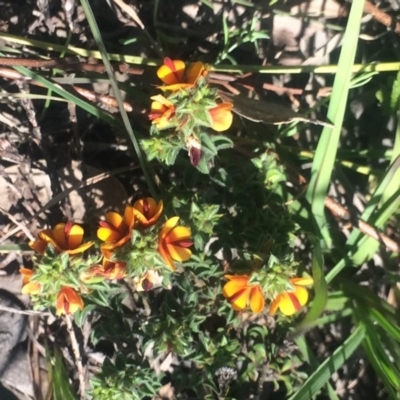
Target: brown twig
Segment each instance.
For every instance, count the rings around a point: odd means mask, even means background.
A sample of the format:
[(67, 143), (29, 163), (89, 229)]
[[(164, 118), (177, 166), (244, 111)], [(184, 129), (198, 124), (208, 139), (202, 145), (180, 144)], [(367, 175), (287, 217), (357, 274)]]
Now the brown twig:
[[(5, 66), (23, 66), (29, 68), (58, 68), (67, 71), (74, 71), (79, 70), (89, 72), (93, 72), (101, 74), (106, 72), (104, 64), (96, 63), (81, 62), (77, 59), (73, 57), (67, 57), (62, 59), (56, 58), (49, 60), (45, 60), (21, 58), (0, 57), (0, 65)], [(138, 68), (134, 68), (125, 63), (113, 63), (114, 69), (122, 73), (126, 73), (132, 75), (142, 75), (145, 70)]]
[(79, 344), (76, 337), (74, 329), (71, 315), (66, 315), (64, 319), (66, 323), (68, 333), (69, 333), (71, 341), (71, 345), (73, 352), (77, 369), (79, 384), (79, 392), (81, 400), (86, 398), (86, 394), (84, 373), (81, 356), (79, 348)]
[[(31, 367), (32, 377), (34, 389), (35, 399), (39, 400), (43, 400), (41, 378), (40, 370), (40, 366), (39, 349), (37, 345), (37, 341), (36, 338), (38, 334), (40, 320), (37, 316), (32, 318), (32, 332), (30, 332), (30, 337), (31, 353), (30, 351), (31, 357), (31, 364), (30, 362)], [(32, 340), (32, 337), (35, 337), (35, 340)]]
[(384, 12), (374, 5), (369, 1), (365, 1), (364, 7), (364, 11), (369, 14), (380, 23), (393, 30), (395, 33), (400, 35), (400, 22), (397, 22), (395, 18), (391, 16)]
[[(230, 83), (234, 82), (247, 89), (255, 92), (255, 84), (247, 80), (247, 84), (242, 81), (251, 75), (251, 72), (244, 75), (229, 75), (220, 73), (210, 72), (209, 75), (210, 79), (210, 83), (223, 86), (229, 91), (235, 95), (239, 94), (239, 90), (230, 85)], [(308, 92), (303, 89), (299, 88), (283, 87), (264, 82), (262, 85), (263, 89), (274, 92), (280, 95), (285, 93), (289, 95), (303, 95)], [(325, 97), (329, 95), (332, 89), (331, 87), (325, 87), (319, 89), (316, 95), (319, 97)]]
[(0, 305), (0, 310), (5, 311), (12, 313), (26, 315), (34, 315), (49, 316), (53, 315), (49, 312), (34, 311), (28, 310), (22, 310), (10, 307), (4, 306), (5, 305)]
[[(400, 248), (399, 244), (394, 241), (384, 234), (380, 232), (374, 227), (364, 221), (360, 219), (355, 222), (355, 226), (363, 233), (371, 237), (380, 242), (384, 243), (387, 249), (394, 252), (400, 252)], [(330, 210), (332, 214), (339, 218), (343, 220), (349, 221), (351, 225), (350, 218), (351, 220), (351, 215), (349, 211), (344, 207), (331, 198), (332, 197), (327, 196), (324, 203), (326, 208)]]

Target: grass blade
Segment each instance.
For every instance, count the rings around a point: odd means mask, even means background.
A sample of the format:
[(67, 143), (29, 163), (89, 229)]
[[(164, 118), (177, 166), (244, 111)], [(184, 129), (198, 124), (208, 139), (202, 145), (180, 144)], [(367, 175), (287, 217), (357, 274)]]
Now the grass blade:
[(322, 313), (324, 311), (328, 296), (328, 290), (324, 275), (324, 263), (320, 245), (316, 241), (312, 262), (312, 272), (314, 283), (315, 296), (308, 313), (300, 323), (297, 328), (297, 329), (301, 330), (307, 328), (307, 326), (317, 319)]
[(288, 399), (291, 400), (308, 400), (318, 393), (321, 388), (328, 382), (332, 374), (340, 368), (351, 356), (361, 343), (365, 336), (365, 327), (360, 324), (352, 333), (349, 337), (340, 347), (336, 349), (334, 353), (321, 364), (304, 383), (296, 393)]
[(109, 77), (111, 86), (118, 103), (119, 110), (124, 124), (134, 148), (143, 172), (147, 184), (152, 197), (156, 197), (156, 192), (152, 180), (148, 171), (147, 165), (131, 125), (126, 111), (123, 105), (123, 102), (113, 70), (110, 62), (109, 57), (102, 39), (99, 29), (88, 0), (81, 0), (81, 4), (83, 8), (98, 48), (101, 54), (102, 59)]
[(338, 66), (338, 71), (335, 78), (327, 117), (335, 126), (333, 129), (329, 128), (324, 128), (319, 142), (317, 148), (312, 168), (312, 174), (307, 193), (307, 198), (311, 204), (312, 210), (324, 241), (329, 248), (332, 244), (332, 240), (327, 223), (324, 210), (324, 200), (327, 193), (334, 164), (346, 107), (348, 94), (352, 75), (351, 69), (354, 62), (363, 11), (364, 0), (356, 0), (352, 2), (351, 9), (344, 36), (343, 46), (340, 55)]

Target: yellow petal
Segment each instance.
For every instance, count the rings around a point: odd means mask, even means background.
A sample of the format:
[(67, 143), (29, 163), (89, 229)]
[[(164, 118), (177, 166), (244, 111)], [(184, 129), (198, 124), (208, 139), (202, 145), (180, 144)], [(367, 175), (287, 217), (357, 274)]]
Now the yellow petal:
[(179, 219), (178, 215), (167, 220), (163, 227), (162, 228), (159, 235), (159, 240), (163, 241), (165, 238), (176, 225), (177, 225)]
[(204, 65), (202, 62), (196, 62), (192, 64), (191, 64), (187, 71), (186, 76), (186, 82), (188, 83), (195, 84), (199, 78), (205, 70)]
[(165, 238), (165, 243), (169, 243), (172, 244), (177, 243), (181, 241), (189, 240), (191, 235), (190, 231), (187, 227), (181, 226), (175, 226), (169, 233)]
[(82, 253), (88, 249), (92, 246), (94, 245), (94, 241), (89, 241), (74, 249), (68, 250), (67, 253), (71, 255), (73, 255), (77, 254)]
[(168, 58), (164, 58), (164, 64), (157, 71), (157, 75), (165, 84), (169, 85), (181, 82), (183, 78), (185, 69), (185, 63), (180, 60), (172, 60)]
[(118, 213), (114, 212), (110, 211), (112, 212), (108, 212), (105, 217), (106, 221), (107, 222), (118, 230), (120, 230), (119, 231), (124, 229), (125, 225), (123, 217)]
[(271, 304), (270, 306), (269, 313), (270, 315), (274, 315), (276, 312), (279, 306), (281, 299), (281, 295), (278, 295)]
[(108, 242), (115, 242), (122, 238), (120, 237), (122, 236), (121, 232), (113, 230), (109, 228), (104, 227), (100, 227), (97, 231), (97, 236), (101, 241)]
[(232, 308), (236, 311), (240, 311), (246, 308), (248, 303), (251, 290), (250, 288), (246, 288), (236, 293), (236, 295), (233, 300), (228, 299), (231, 303), (232, 304)]
[(158, 249), (159, 252), (165, 262), (172, 271), (176, 271), (176, 267), (174, 263), (172, 258), (170, 256), (168, 250), (165, 249), (164, 246), (163, 246), (159, 244)]
[(45, 252), (48, 242), (45, 241), (41, 239), (37, 239), (34, 241), (30, 241), (29, 243), (29, 247), (30, 247), (35, 251), (41, 254), (42, 254)]
[(305, 305), (308, 299), (308, 293), (306, 289), (300, 286), (297, 286), (295, 292), (287, 292), (281, 293), (280, 297), (281, 296), (279, 304), (279, 308), (282, 313), (287, 316), (290, 316), (299, 311), (303, 305)]
[(172, 91), (172, 92), (187, 88), (191, 88), (195, 85), (188, 83), (178, 83), (174, 84), (166, 86), (158, 86), (157, 88), (163, 91)]
[(140, 211), (143, 215), (150, 215), (154, 214), (157, 208), (157, 204), (155, 200), (150, 197), (146, 197), (148, 198), (141, 199), (136, 201), (133, 206), (136, 210)]
[(76, 312), (79, 309), (83, 309), (84, 304), (82, 298), (77, 294), (75, 290), (69, 287), (62, 287), (57, 297), (56, 310), (57, 308), (57, 315), (63, 314), (63, 313), (67, 314)]
[(290, 281), (293, 285), (297, 285), (304, 286), (312, 285), (313, 284), (313, 280), (312, 278), (304, 277), (306, 278), (300, 277), (302, 278), (291, 278)]
[(166, 107), (162, 104), (158, 102), (152, 102), (151, 105), (151, 112), (156, 114), (159, 115), (163, 114), (163, 113), (166, 109)]
[(265, 305), (265, 300), (261, 291), (261, 288), (258, 286), (256, 286), (251, 288), (250, 301), (250, 306), (251, 310), (255, 313), (259, 313), (264, 309)]
[(67, 245), (67, 249), (73, 250), (73, 249), (77, 248), (81, 244), (83, 239), (84, 231), (82, 227), (74, 224), (71, 228), (69, 232), (70, 233), (67, 233), (66, 237), (68, 241)]
[(301, 306), (304, 306), (307, 302), (309, 297), (308, 290), (305, 288), (300, 286), (296, 286), (295, 289), (294, 294), (296, 297)]
[(53, 239), (57, 245), (57, 246), (63, 250), (67, 250), (68, 248), (68, 244), (66, 238), (65, 230), (66, 224), (64, 223), (59, 223), (54, 227), (53, 232)]
[[(45, 242), (52, 244), (57, 251), (61, 253), (62, 252), (66, 249), (62, 247), (61, 247), (59, 243), (56, 240), (54, 236), (54, 231), (48, 230), (43, 231), (39, 232), (39, 239), (43, 240)], [(65, 238), (64, 241), (65, 243)]]
[[(298, 308), (296, 304), (293, 303), (293, 298), (289, 295), (288, 291), (280, 294), (279, 308), (282, 313), (287, 316), (290, 316), (294, 314)], [(297, 301), (298, 300), (294, 297), (295, 301)]]
[(222, 103), (217, 106), (209, 110), (210, 117), (212, 122), (212, 127), (215, 131), (220, 132), (227, 130), (231, 125), (233, 120), (233, 116), (231, 110), (234, 104), (230, 103)]
[(149, 98), (160, 105), (158, 106), (165, 106), (168, 108), (174, 107), (174, 104), (164, 97), (165, 96), (159, 95), (155, 95), (157, 96), (153, 96)]
[(126, 224), (128, 227), (128, 231), (130, 231), (133, 227), (135, 222), (134, 215), (134, 210), (132, 206), (127, 205), (125, 208), (124, 213), (124, 220)]
[(28, 283), (34, 272), (32, 269), (24, 268), (20, 268), (19, 271), (22, 274), (23, 278), (23, 284), (24, 284)]
[(190, 249), (172, 245), (167, 244), (165, 247), (169, 254), (171, 258), (177, 261), (185, 261), (189, 260), (192, 254), (192, 253)]
[[(247, 277), (245, 280), (242, 276), (233, 276), (232, 281), (231, 280), (224, 285), (223, 290), (223, 295), (228, 298), (229, 298), (233, 296), (238, 292), (247, 286), (248, 281)], [(229, 275), (224, 276), (227, 277), (231, 275)], [(233, 279), (236, 277), (237, 277), (237, 279)]]
[(32, 281), (25, 284), (24, 285), (21, 290), (21, 293), (24, 294), (36, 294), (40, 293), (41, 289), (41, 284), (38, 282)]

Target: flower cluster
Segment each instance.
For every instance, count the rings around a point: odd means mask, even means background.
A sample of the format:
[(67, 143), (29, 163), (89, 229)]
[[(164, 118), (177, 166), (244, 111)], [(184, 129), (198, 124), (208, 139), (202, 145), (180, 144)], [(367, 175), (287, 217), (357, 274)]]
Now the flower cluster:
[(83, 309), (83, 301), (79, 293), (85, 289), (76, 280), (77, 273), (86, 267), (86, 262), (79, 256), (94, 245), (94, 241), (84, 242), (84, 231), (82, 227), (69, 221), (66, 223), (58, 223), (53, 230), (47, 229), (39, 232), (37, 239), (29, 243), (30, 247), (38, 253), (35, 259), (36, 269), (32, 270), (25, 268), (21, 268), (20, 271), (23, 276), (23, 282), (22, 293), (31, 295), (35, 304), (40, 307), (45, 307), (56, 306), (56, 315), (73, 313), (79, 309)]
[(89, 296), (93, 291), (107, 288), (107, 281), (130, 279), (134, 288), (139, 291), (148, 291), (163, 284), (163, 278), (177, 269), (176, 262), (187, 261), (191, 256), (191, 232), (187, 227), (178, 225), (179, 217), (172, 217), (163, 224), (160, 219), (163, 209), (163, 201), (157, 202), (151, 197), (138, 200), (132, 205), (127, 205), (122, 215), (113, 211), (107, 213), (104, 220), (100, 221), (96, 236), (100, 240), (99, 251), (84, 255), (96, 242), (92, 241), (83, 242), (84, 232), (82, 227), (71, 222), (57, 224), (54, 229), (41, 231), (35, 241), (30, 242), (30, 246), (37, 254), (34, 259), (35, 266), (33, 270), (25, 268), (20, 269), (23, 279), (22, 293), (31, 295), (36, 308), (55, 307), (57, 315), (73, 313), (84, 308), (83, 295)]
[(284, 274), (277, 275), (274, 271), (257, 271), (250, 274), (224, 275), (228, 281), (223, 288), (223, 294), (231, 304), (233, 309), (237, 311), (241, 311), (249, 307), (253, 313), (260, 313), (265, 307), (265, 297), (271, 300), (269, 307), (269, 311), (270, 315), (274, 315), (278, 309), (286, 316), (290, 316), (301, 310), (308, 300), (308, 292), (305, 287), (313, 284), (312, 278), (286, 278)]
[[(189, 260), (192, 254), (190, 247), (192, 246), (191, 232), (187, 227), (179, 225), (179, 217), (175, 216), (163, 223), (159, 220), (163, 211), (163, 202), (147, 197), (126, 206), (123, 215), (113, 211), (107, 213), (97, 229), (98, 251), (87, 252), (95, 245), (95, 241), (84, 241), (84, 228), (69, 221), (57, 224), (53, 230), (48, 229), (41, 231), (35, 241), (30, 242), (30, 246), (36, 253), (34, 269), (20, 268), (23, 279), (22, 293), (31, 295), (35, 306), (39, 308), (56, 307), (57, 315), (73, 313), (84, 308), (83, 296), (90, 296), (94, 291), (107, 289), (108, 282), (127, 278), (137, 291), (148, 291), (162, 285), (169, 287), (169, 275), (178, 269), (176, 264)], [(282, 268), (272, 255), (268, 257), (270, 265), (262, 267), (263, 262), (239, 262), (241, 268), (252, 272), (244, 274), (229, 274), (224, 276), (228, 281), (223, 287), (222, 293), (231, 304), (234, 310), (241, 311), (249, 307), (254, 314), (263, 311), (268, 300), (270, 314), (274, 315), (278, 309), (286, 316), (290, 316), (299, 311), (308, 301), (308, 290), (304, 287), (313, 284), (312, 278), (293, 277), (291, 268)]]
[[(220, 132), (226, 131), (232, 124), (232, 110), (233, 104), (228, 102), (221, 102), (216, 91), (208, 86), (207, 68), (202, 62), (196, 62), (186, 67), (184, 61), (165, 58), (164, 63), (157, 71), (157, 75), (165, 85), (157, 87), (164, 92), (151, 97), (152, 102), (149, 117), (152, 123), (151, 133), (155, 138), (151, 140), (144, 140), (142, 144), (150, 159), (156, 157), (171, 164), (175, 159), (167, 159), (166, 155), (160, 154), (160, 149), (165, 147), (167, 141), (161, 143), (165, 146), (160, 147), (160, 142), (156, 138), (161, 139), (167, 137), (169, 146), (174, 146), (174, 150), (185, 148), (188, 152), (192, 165), (203, 171), (207, 171), (206, 164), (217, 154), (216, 136), (208, 133), (210, 127), (213, 131)], [(224, 143), (225, 148), (231, 145), (230, 140), (225, 138)]]

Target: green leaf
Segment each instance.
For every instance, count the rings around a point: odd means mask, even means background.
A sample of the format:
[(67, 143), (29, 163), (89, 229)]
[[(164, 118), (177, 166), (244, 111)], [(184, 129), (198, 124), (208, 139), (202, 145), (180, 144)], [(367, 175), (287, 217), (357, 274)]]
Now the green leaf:
[(312, 262), (312, 275), (314, 280), (314, 284), (315, 296), (310, 308), (310, 309), (302, 321), (298, 325), (296, 330), (301, 330), (307, 328), (308, 325), (311, 324), (321, 315), (325, 308), (327, 302), (328, 294), (328, 289), (327, 284), (325, 280), (324, 273), (324, 263), (322, 254), (320, 246), (316, 240), (315, 244), (313, 257)]
[(53, 366), (47, 345), (46, 347), (46, 355), (49, 374), (49, 380), (51, 385), (52, 393), (54, 400), (77, 400), (70, 385), (68, 373), (64, 365), (61, 353), (57, 347), (54, 348), (54, 366)]
[(332, 356), (326, 359), (312, 374), (289, 400), (309, 400), (320, 391), (320, 390), (329, 380), (332, 374), (340, 368), (351, 356), (361, 343), (365, 336), (365, 329), (363, 325), (359, 325), (352, 333), (349, 337), (340, 347), (336, 349)]
[(312, 174), (309, 186), (307, 192), (307, 198), (311, 204), (312, 210), (324, 241), (328, 247), (332, 247), (332, 240), (325, 214), (324, 203), (336, 157), (345, 112), (352, 74), (352, 67), (354, 63), (364, 5), (364, 0), (354, 0), (352, 3), (349, 17), (344, 35), (343, 44), (339, 59), (338, 68), (333, 87), (332, 94), (327, 116), (329, 121), (333, 121), (334, 129), (324, 128), (318, 144), (312, 168)]
[(115, 75), (110, 62), (110, 58), (107, 52), (103, 41), (96, 21), (88, 0), (80, 0), (84, 11), (98, 48), (101, 54), (102, 60), (106, 69), (113, 91), (117, 101), (119, 110), (126, 130), (133, 145), (145, 178), (148, 187), (152, 197), (156, 198), (156, 193), (155, 188), (147, 167), (146, 161), (143, 155), (137, 139), (134, 133), (126, 111), (124, 107), (122, 98)]

